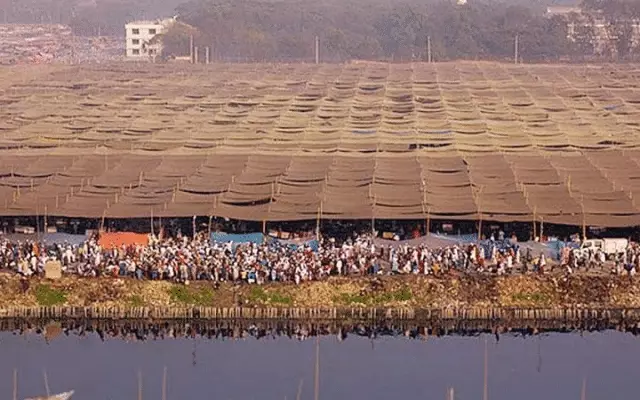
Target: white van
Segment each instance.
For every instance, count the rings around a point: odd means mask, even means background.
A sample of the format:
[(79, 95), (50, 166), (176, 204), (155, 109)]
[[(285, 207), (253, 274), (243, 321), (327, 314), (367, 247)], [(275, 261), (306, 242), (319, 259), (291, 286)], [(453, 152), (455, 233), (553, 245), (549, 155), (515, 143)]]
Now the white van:
[(608, 257), (624, 253), (626, 250), (629, 244), (627, 239), (611, 238), (606, 238), (602, 239), (594, 239), (584, 240), (579, 248), (575, 250), (578, 257), (583, 257), (587, 255), (589, 251), (597, 252), (595, 251), (600, 250)]

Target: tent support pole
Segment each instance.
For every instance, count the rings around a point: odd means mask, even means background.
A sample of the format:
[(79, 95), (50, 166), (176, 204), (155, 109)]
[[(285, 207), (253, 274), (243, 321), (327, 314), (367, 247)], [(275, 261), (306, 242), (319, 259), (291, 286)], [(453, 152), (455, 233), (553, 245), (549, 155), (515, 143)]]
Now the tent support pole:
[(150, 217), (150, 228), (151, 234), (153, 237), (154, 233), (154, 221), (153, 208), (151, 208)]
[(534, 207), (533, 214), (533, 237), (534, 241), (536, 240), (537, 236), (536, 216), (537, 209), (538, 208)]
[(192, 221), (193, 238), (195, 239), (196, 235), (196, 217), (194, 214)]
[(426, 234), (427, 236), (430, 232), (431, 217), (430, 214), (430, 209), (429, 207), (427, 211), (426, 228)]
[(481, 185), (479, 189), (477, 196), (476, 202), (479, 215), (478, 237), (478, 241), (482, 240), (482, 227), (483, 217), (481, 205), (482, 198), (482, 194), (484, 189), (484, 185)]
[(208, 237), (207, 235), (208, 239), (211, 235), (212, 225), (213, 216), (211, 215), (210, 217), (209, 215), (208, 232)]
[(373, 201), (372, 213), (371, 222), (371, 226), (372, 238), (375, 238), (375, 212), (376, 200), (376, 196), (374, 196)]
[(582, 236), (583, 240), (586, 240), (587, 239), (586, 232), (586, 217), (584, 209), (584, 195), (582, 195), (581, 198), (582, 218)]
[(46, 204), (44, 207), (44, 233), (46, 234), (48, 230), (48, 223), (47, 219), (48, 209)]
[(266, 227), (267, 223), (266, 220), (263, 220), (262, 223), (262, 233), (265, 234), (266, 234)]
[(101, 232), (104, 231), (105, 222), (106, 214), (106, 208), (103, 212), (101, 220), (100, 230)]
[(318, 209), (316, 221), (316, 238), (319, 238), (320, 226), (320, 215), (321, 211), (319, 206)]

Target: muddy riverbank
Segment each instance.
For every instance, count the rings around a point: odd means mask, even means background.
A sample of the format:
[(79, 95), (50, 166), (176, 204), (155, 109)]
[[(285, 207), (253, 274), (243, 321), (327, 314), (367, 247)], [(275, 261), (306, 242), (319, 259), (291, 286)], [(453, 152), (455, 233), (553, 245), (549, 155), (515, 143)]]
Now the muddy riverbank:
[(589, 308), (640, 308), (640, 280), (627, 277), (574, 275), (570, 277), (533, 275), (496, 277), (484, 276), (463, 276), (423, 277), (407, 276), (372, 278), (334, 278), (320, 282), (308, 282), (297, 286), (293, 284), (271, 284), (263, 286), (224, 283), (216, 287), (210, 282), (193, 282), (187, 285), (161, 281), (141, 281), (130, 279), (99, 279), (68, 277), (53, 281), (34, 279), (24, 286), (16, 275), (2, 274), (0, 278), (0, 308), (49, 306), (160, 307), (248, 307), (303, 308), (354, 307), (371, 308), (382, 307), (424, 309), (472, 307)]

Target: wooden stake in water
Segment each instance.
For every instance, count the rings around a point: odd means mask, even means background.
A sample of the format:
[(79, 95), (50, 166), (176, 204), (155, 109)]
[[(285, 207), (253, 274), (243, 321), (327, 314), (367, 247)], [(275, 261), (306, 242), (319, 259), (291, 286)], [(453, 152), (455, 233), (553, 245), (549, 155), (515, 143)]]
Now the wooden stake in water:
[(450, 388), (448, 391), (447, 396), (447, 400), (454, 400), (455, 396), (454, 392), (454, 388)]
[(484, 358), (484, 375), (483, 396), (483, 400), (488, 400), (488, 340), (486, 336), (485, 337)]
[(297, 395), (296, 396), (296, 400), (301, 400), (302, 391), (303, 385), (303, 379), (300, 379), (298, 387)]
[(43, 375), (45, 387), (45, 392), (48, 398), (49, 397), (51, 396), (50, 391), (48, 380), (48, 378), (46, 370), (43, 370)]
[(167, 367), (165, 366), (163, 371), (162, 390), (162, 400), (166, 400), (167, 396), (166, 390), (167, 386)]
[(316, 341), (316, 360), (315, 367), (314, 388), (314, 400), (319, 400), (319, 383), (320, 365), (320, 361), (319, 356), (320, 358), (319, 336)]
[(17, 400), (17, 384), (18, 386), (17, 377), (17, 369), (14, 369), (13, 372), (13, 400)]
[(138, 371), (138, 400), (142, 400), (143, 393), (142, 382), (142, 376), (141, 371)]

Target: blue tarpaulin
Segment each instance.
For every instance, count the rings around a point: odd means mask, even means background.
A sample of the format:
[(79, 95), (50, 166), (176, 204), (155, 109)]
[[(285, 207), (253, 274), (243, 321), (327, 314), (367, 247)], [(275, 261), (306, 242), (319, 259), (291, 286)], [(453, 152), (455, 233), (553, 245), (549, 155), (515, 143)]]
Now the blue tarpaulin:
[(355, 129), (351, 131), (353, 132), (351, 133), (358, 134), (374, 134), (376, 131), (372, 129), (367, 130), (365, 129)]
[(563, 248), (566, 247), (574, 248), (579, 247), (579, 243), (570, 242), (566, 242), (558, 240), (553, 241), (544, 242), (546, 246), (551, 249), (554, 258), (559, 260)]
[(222, 232), (212, 232), (210, 238), (212, 242), (225, 243), (232, 242), (236, 244), (249, 243), (262, 243), (264, 239), (264, 235), (261, 233), (234, 234)]
[(42, 241), (49, 244), (59, 244), (68, 243), (74, 245), (81, 245), (89, 238), (85, 235), (81, 235), (62, 233), (46, 233), (42, 235)]
[(270, 237), (268, 237), (269, 243), (277, 244), (283, 246), (287, 246), (292, 249), (295, 250), (301, 247), (306, 246), (310, 247), (312, 251), (317, 252), (319, 248), (319, 242), (317, 239), (303, 240), (287, 240)]
[(515, 252), (519, 247), (519, 243), (512, 243), (510, 239), (505, 239), (503, 240), (493, 240), (495, 241), (487, 240), (483, 240), (478, 242), (478, 246), (483, 248), (485, 252), (485, 257), (490, 259), (492, 247), (495, 246), (498, 251), (505, 251), (513, 248)]
[(439, 239), (449, 240), (457, 242), (466, 243), (474, 243), (476, 242), (478, 238), (478, 234), (473, 233), (475, 234), (452, 235), (442, 234), (431, 234), (435, 237)]

